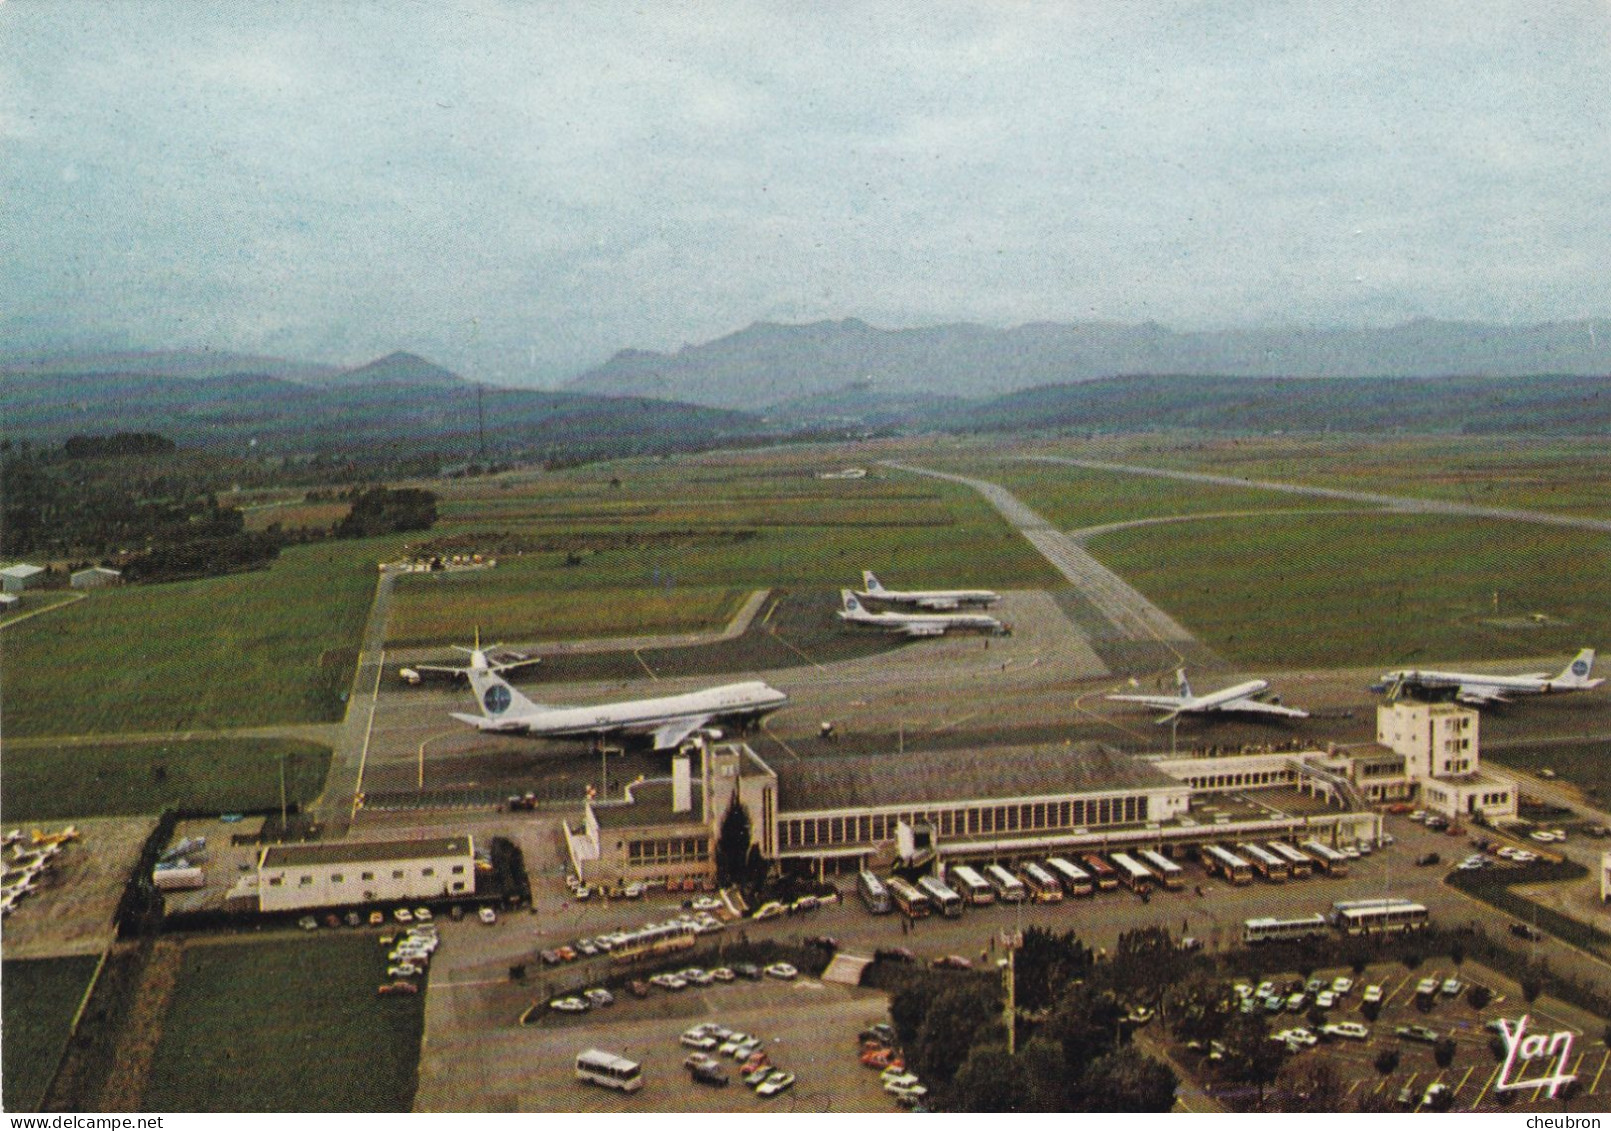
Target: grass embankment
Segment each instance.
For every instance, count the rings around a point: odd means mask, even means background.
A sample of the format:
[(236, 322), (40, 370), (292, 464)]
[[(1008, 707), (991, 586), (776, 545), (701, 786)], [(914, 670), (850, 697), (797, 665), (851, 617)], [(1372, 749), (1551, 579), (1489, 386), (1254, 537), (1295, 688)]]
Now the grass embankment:
[(3, 693), (8, 736), (200, 730), (282, 723), (332, 721), (341, 717), (377, 575), (376, 562), (394, 552), (398, 539), (319, 543), (286, 549), (269, 569), (196, 581), (95, 590), (87, 599), (6, 629), (0, 643), (4, 650)]
[(861, 569), (875, 569), (899, 585), (986, 585), (999, 588), (1055, 586), (1057, 575), (977, 494), (961, 486), (908, 477), (823, 482), (787, 469), (747, 463), (740, 466), (632, 469), (517, 483), (505, 489), (482, 483), (447, 497), (433, 539), (459, 539), (466, 550), (497, 553), (497, 569), (451, 574), (400, 577), (389, 635), (392, 644), (463, 643), (477, 623), (489, 636), (530, 642), (720, 628), (754, 588), (829, 589), (859, 585)]
[[(1092, 540), (1091, 551), (1220, 653), (1246, 665), (1329, 668), (1411, 662), (1422, 664), (1475, 656), (1501, 658), (1573, 653), (1586, 642), (1611, 637), (1611, 588), (1586, 584), (1584, 578), (1611, 576), (1611, 536), (1584, 531), (1438, 516), (1320, 514), (1212, 520), (1127, 529)], [(1521, 614), (1545, 613), (1542, 623)]]
[(69, 1036), (69, 1026), (99, 961), (95, 955), (6, 961), (0, 967), (0, 1024), (4, 1028), (3, 1057), (0, 1061), (4, 1109), (10, 1112), (37, 1111), (57, 1067)]
[(271, 739), (198, 739), (194, 740), (12, 747), (0, 763), (0, 789), (6, 821), (156, 813), (168, 808), (230, 812), (267, 809), (279, 805), (280, 767), (284, 757), (287, 801), (303, 805), (318, 795), (330, 766), (331, 749), (313, 743)]
[(1555, 937), (1603, 957), (1611, 957), (1611, 931), (1578, 920), (1536, 902), (1514, 890), (1515, 886), (1547, 882), (1565, 882), (1581, 880), (1589, 873), (1582, 865), (1567, 861), (1560, 864), (1537, 863), (1520, 869), (1460, 871), (1450, 872), (1445, 883)]
[(187, 946), (172, 1003), (164, 1020), (143, 1103), (145, 1110), (365, 1112), (408, 1112), (416, 1089), (425, 995), (377, 996), (375, 987), (384, 980), (385, 952), (370, 933), (281, 939), (270, 942)]

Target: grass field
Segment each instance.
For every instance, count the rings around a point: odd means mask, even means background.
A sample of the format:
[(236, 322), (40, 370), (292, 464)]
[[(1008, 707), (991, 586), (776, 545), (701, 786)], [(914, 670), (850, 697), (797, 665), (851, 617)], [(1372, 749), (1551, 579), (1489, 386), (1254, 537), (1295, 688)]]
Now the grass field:
[(285, 757), (287, 799), (294, 803), (305, 803), (318, 795), (329, 767), (331, 749), (306, 742), (269, 739), (198, 739), (183, 741), (9, 748), (0, 764), (0, 788), (6, 820), (36, 820), (155, 813), (168, 806), (224, 812), (272, 808), (279, 804), (280, 758)]
[(187, 946), (174, 997), (164, 1022), (143, 1104), (147, 1111), (221, 1111), (404, 1112), (412, 1106), (424, 1013), (424, 995), (380, 997), (374, 990), (383, 979), (385, 954), (371, 934), (324, 934), (259, 942)]
[(498, 553), (498, 569), (457, 575), (406, 575), (398, 581), (389, 641), (396, 644), (463, 643), (478, 622), (491, 635), (525, 642), (718, 628), (753, 588), (828, 589), (859, 584), (861, 569), (877, 569), (903, 585), (1039, 587), (1058, 583), (1049, 566), (975, 493), (961, 486), (907, 477), (820, 481), (791, 465), (745, 455), (722, 460), (615, 465), (562, 476), (448, 485), (444, 490), (443, 519), (431, 536)]
[(185, 730), (340, 719), (354, 669), (356, 652), (376, 581), (376, 563), (397, 547), (395, 538), (317, 544), (286, 549), (268, 570), (190, 582), (96, 590), (85, 600), (7, 628), (0, 637), (5, 662), (0, 677), (8, 733), (13, 736)]
[[(1093, 540), (1090, 550), (1225, 657), (1252, 665), (1305, 668), (1444, 661), (1481, 656), (1496, 659), (1574, 652), (1585, 644), (1611, 638), (1611, 588), (1588, 581), (1611, 576), (1611, 536), (1571, 530), (1435, 516), (1319, 514), (1188, 522), (1119, 531)], [(1547, 614), (1545, 623), (1531, 621), (1534, 612)]]
[(5, 961), (0, 967), (0, 1023), (4, 1029), (0, 1075), (3, 1080), (3, 1105), (7, 1112), (37, 1111), (64, 1050), (70, 1024), (98, 963), (96, 955), (60, 958)]
[(1300, 436), (1194, 437), (1127, 437), (1096, 443), (1060, 443), (1041, 450), (1079, 457), (1194, 470), (1244, 477), (1503, 507), (1512, 507), (1597, 517), (1611, 514), (1611, 451), (1603, 440), (1558, 438)]
[(1585, 741), (1527, 745), (1507, 744), (1501, 749), (1483, 749), (1483, 758), (1524, 772), (1535, 773), (1544, 769), (1552, 770), (1566, 781), (1587, 791), (1601, 809), (1611, 797), (1611, 758), (1606, 758), (1606, 744), (1602, 741)]
[(1138, 519), (1185, 515), (1276, 510), (1333, 510), (1351, 505), (1326, 499), (1307, 499), (1273, 491), (1226, 487), (1016, 460), (954, 458), (930, 461), (917, 459), (917, 463), (998, 483), (1061, 529), (1068, 530)]

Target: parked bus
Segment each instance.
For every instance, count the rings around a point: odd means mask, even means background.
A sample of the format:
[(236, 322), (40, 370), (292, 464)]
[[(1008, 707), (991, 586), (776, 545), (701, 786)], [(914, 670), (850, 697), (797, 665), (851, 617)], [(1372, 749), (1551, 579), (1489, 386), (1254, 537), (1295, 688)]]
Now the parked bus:
[(945, 918), (958, 918), (963, 914), (964, 900), (961, 896), (938, 877), (926, 875), (918, 879), (918, 886)]
[(1278, 841), (1268, 842), (1267, 848), (1287, 861), (1290, 878), (1299, 879), (1309, 876), (1314, 868), (1314, 861), (1289, 843)]
[(995, 889), (999, 899), (1004, 902), (1017, 903), (1024, 902), (1028, 894), (1024, 883), (1002, 866), (997, 864), (990, 864), (985, 869), (985, 876)]
[(1147, 866), (1162, 886), (1170, 890), (1181, 890), (1185, 883), (1185, 873), (1182, 867), (1160, 853), (1152, 850), (1140, 850), (1137, 854), (1138, 858)]
[(1136, 859), (1122, 852), (1111, 853), (1111, 859), (1118, 872), (1120, 882), (1133, 891), (1139, 894), (1150, 892), (1153, 877), (1150, 871)]
[(1209, 844), (1202, 847), (1202, 862), (1210, 875), (1218, 875), (1234, 885), (1249, 884), (1252, 880), (1252, 868), (1245, 860), (1219, 845)]
[(955, 865), (950, 870), (951, 879), (967, 902), (974, 906), (994, 904), (996, 897), (994, 888), (974, 869), (965, 865)]
[(620, 963), (656, 958), (682, 950), (691, 949), (695, 945), (697, 931), (691, 924), (673, 923), (632, 932), (625, 941), (610, 952), (612, 961)]
[(1327, 921), (1323, 915), (1315, 914), (1303, 918), (1283, 919), (1268, 917), (1251, 919), (1244, 921), (1243, 942), (1249, 944), (1297, 939), (1327, 934)]
[(1090, 871), (1096, 888), (1104, 891), (1116, 888), (1118, 881), (1117, 873), (1108, 863), (1095, 853), (1084, 854), (1080, 859), (1081, 864)]
[(1300, 844), (1301, 849), (1313, 859), (1321, 870), (1334, 877), (1344, 877), (1348, 875), (1348, 857), (1319, 841), (1311, 839)]
[(1061, 857), (1052, 857), (1046, 861), (1048, 869), (1061, 880), (1068, 895), (1072, 897), (1087, 896), (1093, 894), (1094, 888), (1092, 879), (1089, 873)]
[(893, 909), (888, 890), (883, 881), (874, 872), (864, 869), (858, 875), (858, 891), (869, 912), (876, 915), (889, 913)]
[(1278, 883), (1283, 882), (1287, 879), (1289, 871), (1286, 860), (1274, 854), (1257, 844), (1248, 842), (1236, 845), (1237, 852), (1246, 858), (1255, 872), (1267, 882)]
[(1027, 862), (1021, 868), (1023, 878), (1029, 889), (1034, 901), (1044, 903), (1061, 902), (1064, 894), (1061, 884), (1052, 874), (1035, 862)]
[(605, 1051), (590, 1048), (579, 1053), (576, 1058), (575, 1073), (577, 1079), (601, 1086), (629, 1092), (640, 1090), (643, 1084), (641, 1067), (638, 1063)]
[(899, 876), (892, 876), (885, 882), (894, 903), (907, 918), (916, 919), (928, 917), (931, 912), (931, 902), (924, 893)]
[(1429, 924), (1430, 914), (1426, 906), (1412, 901), (1394, 898), (1334, 902), (1330, 919), (1333, 925), (1349, 934), (1395, 933), (1421, 929)]

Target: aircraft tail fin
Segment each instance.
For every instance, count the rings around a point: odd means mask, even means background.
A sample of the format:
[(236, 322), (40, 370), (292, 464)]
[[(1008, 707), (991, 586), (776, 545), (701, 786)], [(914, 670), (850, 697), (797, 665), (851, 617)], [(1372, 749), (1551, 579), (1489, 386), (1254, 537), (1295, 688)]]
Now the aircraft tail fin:
[(852, 614), (861, 614), (864, 610), (856, 596), (850, 589), (842, 589), (841, 594), (843, 611)]
[(1194, 697), (1191, 689), (1184, 668), (1181, 668), (1176, 671), (1178, 694), (1183, 697), (1189, 699)]
[(1555, 687), (1582, 688), (1597, 686), (1600, 680), (1591, 680), (1591, 676), (1595, 659), (1595, 650), (1591, 648), (1582, 649), (1566, 668), (1551, 682)]
[(517, 715), (539, 712), (544, 709), (541, 705), (534, 703), (510, 685), (499, 674), (486, 670), (471, 669), (468, 677), (483, 716), (490, 720), (501, 720), (512, 714)]
[(863, 571), (864, 590), (870, 594), (877, 594), (885, 591), (884, 587), (874, 573), (870, 571)]

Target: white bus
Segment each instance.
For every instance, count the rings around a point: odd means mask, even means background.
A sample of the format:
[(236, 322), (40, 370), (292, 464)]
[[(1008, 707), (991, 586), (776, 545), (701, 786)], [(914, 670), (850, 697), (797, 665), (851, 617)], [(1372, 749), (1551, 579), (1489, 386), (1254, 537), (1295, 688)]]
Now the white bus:
[(1319, 841), (1311, 839), (1300, 844), (1301, 849), (1311, 857), (1321, 869), (1331, 876), (1344, 877), (1349, 874), (1348, 857)]
[(967, 865), (956, 865), (950, 868), (951, 877), (968, 903), (976, 906), (993, 904), (996, 898), (994, 888), (976, 871)]
[(641, 1064), (599, 1049), (587, 1049), (577, 1055), (575, 1070), (577, 1079), (602, 1086), (630, 1092), (639, 1090), (643, 1085)]
[(1207, 871), (1212, 875), (1219, 875), (1234, 885), (1251, 884), (1252, 876), (1251, 866), (1243, 859), (1219, 845), (1207, 844), (1202, 847), (1202, 861)]
[(1303, 918), (1285, 919), (1270, 917), (1257, 918), (1244, 921), (1243, 943), (1250, 944), (1303, 938), (1327, 934), (1327, 923), (1326, 918), (1318, 913)]
[(1185, 873), (1182, 867), (1160, 853), (1152, 850), (1141, 850), (1136, 854), (1140, 859), (1153, 873), (1162, 886), (1170, 890), (1180, 890), (1185, 886)]
[(957, 918), (962, 915), (964, 903), (963, 898), (940, 878), (930, 875), (919, 877), (918, 886), (945, 918)]
[(629, 934), (626, 941), (611, 951), (611, 960), (618, 963), (626, 963), (642, 958), (654, 958), (694, 947), (697, 931), (692, 925), (674, 923), (640, 930)]
[(858, 876), (858, 891), (869, 912), (876, 915), (889, 913), (893, 908), (887, 887), (877, 875), (869, 870), (863, 869)]
[(1235, 849), (1247, 859), (1256, 873), (1268, 882), (1282, 883), (1287, 879), (1289, 870), (1285, 858), (1277, 856), (1256, 843), (1239, 843)]
[(886, 885), (895, 904), (905, 916), (911, 919), (926, 918), (931, 912), (931, 901), (923, 892), (899, 876), (891, 876)]
[(1139, 894), (1150, 891), (1153, 877), (1150, 871), (1136, 859), (1122, 852), (1115, 852), (1110, 854), (1111, 859), (1119, 874), (1120, 882), (1133, 891)]
[(1269, 850), (1287, 861), (1290, 878), (1298, 879), (1305, 878), (1313, 872), (1314, 861), (1287, 842), (1273, 841), (1267, 844)]
[(1073, 897), (1093, 895), (1095, 889), (1090, 874), (1064, 858), (1052, 857), (1047, 860), (1047, 866), (1062, 882), (1068, 895)]
[(1004, 902), (1016, 903), (1026, 901), (1027, 891), (1024, 884), (1015, 876), (998, 864), (990, 864), (985, 869), (985, 876), (995, 889), (1000, 900)]
[(1424, 905), (1404, 899), (1387, 898), (1336, 902), (1332, 906), (1331, 923), (1351, 935), (1400, 932), (1417, 930), (1428, 925), (1430, 917), (1429, 909)]
[(1027, 862), (1021, 868), (1023, 878), (1029, 889), (1034, 902), (1050, 903), (1062, 901), (1064, 894), (1062, 886), (1052, 874), (1035, 862)]

